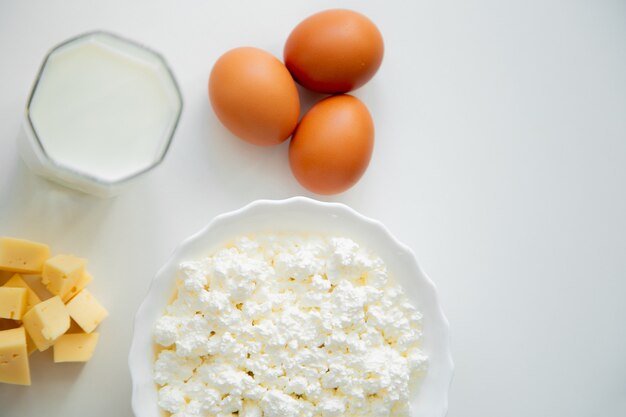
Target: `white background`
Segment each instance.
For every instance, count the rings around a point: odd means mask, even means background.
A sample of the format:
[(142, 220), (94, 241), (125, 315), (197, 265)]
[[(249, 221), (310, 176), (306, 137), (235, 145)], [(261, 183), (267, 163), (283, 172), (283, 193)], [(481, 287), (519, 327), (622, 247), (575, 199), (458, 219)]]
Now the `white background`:
[[(386, 40), (386, 56), (375, 79), (355, 93), (369, 106), (377, 127), (376, 147), (369, 170), (354, 189), (326, 200), (339, 201), (383, 222), (418, 254), (419, 261), (438, 286), (443, 307), (451, 321), (456, 374), (452, 385), (449, 417), (626, 416), (626, 23), (625, 0), (525, 1), (454, 0), (438, 2), (221, 1), (0, 1), (0, 235), (11, 235), (50, 243), (55, 253), (68, 252), (89, 258), (95, 280), (91, 290), (112, 313), (101, 327), (101, 342), (92, 361), (84, 365), (51, 363), (51, 351), (32, 356), (32, 388), (0, 385), (0, 416), (130, 416), (130, 381), (126, 359), (132, 332), (132, 318), (153, 276), (179, 241), (205, 225), (213, 216), (257, 199), (309, 195), (290, 175), (285, 145), (269, 149), (256, 148), (235, 139), (218, 124), (207, 101), (207, 76), (215, 59), (229, 48), (251, 44), (281, 56), (283, 43), (294, 25), (314, 11), (339, 5), (363, 11), (377, 23)], [(163, 165), (117, 199), (101, 200), (64, 189), (31, 175), (18, 157), (15, 143), (27, 94), (46, 50), (67, 38), (94, 29), (110, 30), (142, 42), (164, 53), (184, 90), (185, 108), (173, 146)]]

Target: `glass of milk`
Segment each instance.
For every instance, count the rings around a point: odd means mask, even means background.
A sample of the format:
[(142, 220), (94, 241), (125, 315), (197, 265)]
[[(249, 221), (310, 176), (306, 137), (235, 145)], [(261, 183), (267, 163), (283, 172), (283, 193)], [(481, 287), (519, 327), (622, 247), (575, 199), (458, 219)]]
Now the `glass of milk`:
[(29, 97), (19, 145), (20, 152), (27, 165), (36, 173), (75, 189), (101, 196), (112, 196), (130, 182), (153, 168), (162, 161), (172, 140), (182, 109), (182, 96), (172, 73), (165, 61), (159, 54), (143, 46), (107, 32), (92, 32), (69, 40), (52, 49), (45, 58)]

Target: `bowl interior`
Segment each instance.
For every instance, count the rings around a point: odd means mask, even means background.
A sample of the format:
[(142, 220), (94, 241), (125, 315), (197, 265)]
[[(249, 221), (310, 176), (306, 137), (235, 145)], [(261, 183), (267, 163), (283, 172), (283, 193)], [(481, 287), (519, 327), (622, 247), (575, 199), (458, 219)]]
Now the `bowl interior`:
[(237, 211), (218, 216), (205, 228), (182, 243), (154, 279), (148, 294), (137, 313), (132, 345), (129, 360), (133, 382), (133, 409), (137, 417), (155, 417), (160, 415), (157, 405), (157, 394), (152, 378), (154, 350), (152, 339), (152, 325), (163, 311), (175, 287), (175, 276), (180, 262), (197, 259), (208, 254), (236, 236), (252, 233), (284, 231), (333, 235), (348, 237), (378, 254), (385, 262), (394, 277), (404, 288), (410, 300), (423, 314), (423, 349), (429, 357), (429, 369), (421, 382), (418, 392), (411, 401), (412, 416), (444, 416), (447, 409), (447, 394), (452, 374), (452, 362), (449, 347), (448, 324), (438, 303), (436, 292), (433, 284), (420, 268), (411, 250), (397, 241), (380, 222), (366, 218), (344, 205), (335, 203), (324, 203), (300, 197), (279, 201), (258, 201)]

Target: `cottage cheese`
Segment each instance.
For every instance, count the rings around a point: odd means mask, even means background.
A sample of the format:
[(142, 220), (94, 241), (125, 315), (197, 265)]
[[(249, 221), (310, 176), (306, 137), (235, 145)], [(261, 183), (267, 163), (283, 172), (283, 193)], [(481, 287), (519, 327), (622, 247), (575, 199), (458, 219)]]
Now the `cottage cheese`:
[(393, 281), (381, 259), (350, 239), (318, 236), (264, 234), (240, 238), (208, 257), (179, 265), (177, 296), (156, 323), (154, 333), (156, 343), (162, 348), (155, 363), (154, 380), (159, 387), (159, 407), (177, 417), (232, 416), (235, 412), (241, 417), (269, 417), (408, 416), (408, 401), (413, 384), (426, 369), (427, 359), (420, 347), (422, 316), (407, 300), (401, 287)]

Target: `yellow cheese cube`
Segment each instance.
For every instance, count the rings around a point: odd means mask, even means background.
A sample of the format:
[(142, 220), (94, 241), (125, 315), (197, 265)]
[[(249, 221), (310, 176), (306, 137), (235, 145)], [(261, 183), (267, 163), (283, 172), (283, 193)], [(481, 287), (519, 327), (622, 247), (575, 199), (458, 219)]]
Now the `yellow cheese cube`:
[(88, 334), (84, 333), (66, 334), (60, 337), (53, 347), (54, 359), (54, 363), (65, 362), (87, 362), (92, 356), (98, 340), (99, 335), (96, 331)]
[(49, 248), (47, 245), (20, 239), (5, 237), (0, 238), (0, 269), (20, 273), (41, 273), (44, 263), (50, 256)]
[(42, 283), (47, 287), (50, 292), (63, 298), (80, 279), (82, 278), (86, 261), (81, 258), (75, 257), (71, 255), (58, 255), (47, 260), (44, 265), (42, 276)]
[(27, 302), (27, 290), (23, 288), (18, 288), (0, 287), (0, 318), (15, 320), (21, 320), (26, 308)]
[(66, 303), (70, 300), (77, 294), (85, 288), (93, 279), (92, 275), (89, 272), (85, 271), (81, 277), (70, 289), (62, 298), (63, 302)]
[(30, 385), (30, 376), (26, 342), (26, 335), (24, 329), (20, 327), (15, 329), (0, 331), (0, 383), (4, 383), (24, 385)]
[(68, 312), (60, 297), (56, 296), (36, 305), (24, 315), (22, 321), (26, 330), (39, 350), (43, 351), (52, 346), (57, 339), (67, 331), (70, 325), (70, 320)]
[(87, 333), (91, 333), (98, 325), (102, 320), (108, 316), (108, 312), (91, 294), (87, 289), (84, 289), (74, 297), (67, 305), (67, 309), (72, 319)]
[(41, 302), (41, 300), (34, 291), (33, 291), (19, 274), (14, 274), (2, 287), (18, 288), (22, 288), (26, 289), (27, 293), (26, 307), (25, 312), (31, 309), (35, 305)]

